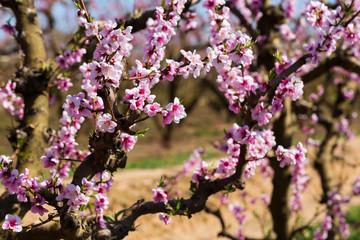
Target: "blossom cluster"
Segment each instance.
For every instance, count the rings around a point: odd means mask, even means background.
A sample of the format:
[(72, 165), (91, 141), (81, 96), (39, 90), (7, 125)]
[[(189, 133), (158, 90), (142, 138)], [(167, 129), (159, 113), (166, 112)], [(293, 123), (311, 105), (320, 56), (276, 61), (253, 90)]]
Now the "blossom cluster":
[(359, 196), (360, 194), (360, 176), (356, 178), (353, 185), (352, 194), (355, 196)]
[(293, 101), (297, 100), (303, 93), (303, 89), (304, 85), (302, 81), (299, 77), (293, 76), (293, 77), (282, 80), (280, 84), (278, 86), (275, 92), (275, 96), (273, 97), (272, 102), (271, 114), (275, 114), (277, 112), (281, 112), (281, 111), (285, 97), (288, 97)]
[(78, 144), (75, 138), (77, 133), (85, 119), (82, 117), (69, 116), (67, 111), (63, 111), (62, 116), (59, 121), (61, 125), (60, 130), (57, 132), (54, 131), (53, 135), (50, 139), (51, 146), (46, 149), (46, 155), (41, 157), (41, 160), (44, 164), (44, 168), (51, 168), (51, 174), (62, 179), (68, 177), (70, 169), (71, 162), (60, 162), (59, 159), (72, 159), (83, 160), (89, 153), (86, 151), (81, 151), (75, 148), (79, 145)]
[(231, 204), (229, 205), (229, 209), (236, 218), (240, 226), (239, 227), (236, 233), (236, 235), (237, 239), (244, 240), (245, 240), (244, 231), (244, 230), (243, 226), (246, 220), (246, 211), (247, 209), (242, 206), (238, 203), (234, 203), (236, 204)]
[(306, 19), (316, 32), (316, 40), (308, 44), (304, 44), (304, 49), (312, 55), (311, 60), (312, 63), (317, 63), (319, 59), (319, 52), (326, 52), (327, 56), (328, 56), (335, 51), (337, 41), (343, 36), (344, 32), (344, 28), (340, 24), (341, 20), (343, 19), (344, 13), (339, 5), (335, 10), (331, 9), (323, 3), (319, 1), (315, 1), (311, 0), (306, 8)]
[(338, 132), (343, 134), (349, 139), (353, 138), (355, 134), (349, 130), (349, 120), (344, 118), (345, 119), (341, 119), (340, 122), (335, 124), (335, 128), (339, 131)]
[[(191, 62), (186, 64), (166, 59), (167, 65), (164, 69), (160, 69), (160, 62), (163, 60), (165, 52), (165, 46), (175, 34), (175, 27), (180, 19), (179, 13), (181, 13), (185, 3), (184, 1), (173, 1), (171, 4), (169, 13), (165, 13), (165, 10), (161, 7), (156, 7), (156, 19), (150, 19), (147, 21), (148, 31), (149, 32), (146, 36), (146, 40), (143, 59), (144, 63), (138, 60), (135, 61), (136, 65), (129, 72), (130, 78), (136, 79), (134, 82), (135, 88), (125, 90), (124, 102), (129, 104), (131, 110), (138, 110), (143, 111), (148, 114), (149, 117), (152, 117), (159, 113), (163, 116), (163, 125), (172, 123), (173, 122), (178, 123), (181, 119), (186, 117), (185, 109), (178, 98), (175, 98), (173, 103), (170, 103), (163, 109), (159, 103), (154, 102), (155, 96), (151, 94), (151, 88), (160, 81), (169, 80), (167, 81), (172, 81), (175, 75), (180, 74), (183, 70), (185, 68), (189, 68), (185, 74), (189, 74)], [(178, 68), (183, 64), (183, 68)]]
[(183, 169), (182, 173), (184, 176), (188, 176), (193, 168), (199, 164), (202, 160), (202, 158), (200, 158), (206, 154), (204, 150), (201, 148), (196, 148), (193, 152), (191, 156), (190, 155), (189, 160), (183, 162)]
[[(86, 192), (89, 193), (91, 189), (95, 195), (94, 205), (97, 218), (96, 217), (96, 221), (102, 228), (106, 228), (104, 218), (103, 219), (104, 211), (108, 208), (109, 200), (106, 194), (110, 191), (110, 187), (111, 187), (113, 183), (113, 179), (110, 177), (108, 172), (104, 171), (95, 175), (95, 176), (90, 183), (84, 179), (83, 181), (83, 186), (86, 186)], [(84, 183), (85, 181), (86, 183), (85, 185)]]
[[(41, 216), (50, 211), (43, 206), (46, 204), (52, 205), (47, 201), (50, 196), (56, 194), (56, 201), (66, 203), (68, 211), (77, 210), (83, 205), (87, 205), (90, 200), (90, 196), (95, 196), (94, 204), (97, 217), (97, 221), (104, 229), (105, 227), (103, 216), (103, 211), (106, 209), (109, 202), (106, 193), (109, 191), (113, 181), (107, 172), (103, 172), (96, 174), (94, 178), (90, 181), (88, 181), (84, 178), (81, 185), (67, 184), (65, 188), (62, 184), (62, 178), (51, 176), (50, 178), (40, 181), (37, 177), (29, 178), (29, 170), (25, 168), (24, 173), (19, 174), (18, 169), (12, 169), (12, 161), (7, 157), (1, 154), (0, 159), (0, 179), (2, 180), (2, 184), (6, 187), (10, 194), (16, 194), (19, 202), (31, 202), (31, 212)], [(21, 218), (8, 214), (3, 225), (3, 229), (11, 229), (18, 232), (22, 230), (22, 228), (19, 224)], [(29, 192), (31, 197), (26, 196), (26, 192)]]
[(65, 69), (65, 70), (76, 63), (80, 63), (84, 54), (86, 53), (86, 49), (82, 48), (80, 48), (73, 52), (70, 50), (65, 50), (63, 54), (59, 55), (56, 57), (56, 61), (61, 69)]
[(83, 205), (87, 204), (90, 199), (89, 197), (85, 196), (85, 195), (81, 190), (80, 186), (79, 186), (72, 184), (67, 184), (66, 188), (60, 190), (60, 194), (56, 197), (57, 202), (67, 198), (67, 202), (66, 202), (69, 207), (68, 211), (73, 210), (79, 210), (80, 206)]
[(295, 146), (290, 149), (285, 149), (280, 144), (275, 152), (277, 156), (277, 160), (280, 161), (280, 167), (284, 167), (286, 163), (291, 166), (291, 173), (292, 177), (291, 182), (292, 194), (290, 198), (290, 208), (292, 212), (297, 211), (302, 209), (301, 198), (302, 198), (302, 194), (305, 190), (309, 181), (309, 177), (306, 173), (305, 168), (309, 161), (308, 160), (305, 155), (307, 151), (303, 146), (300, 141), (295, 149)]
[(350, 230), (349, 226), (346, 222), (345, 215), (346, 217), (346, 211), (342, 210), (343, 204), (347, 204), (350, 200), (350, 196), (342, 197), (339, 193), (337, 189), (335, 189), (327, 193), (328, 200), (327, 203), (328, 209), (330, 209), (323, 221), (320, 228), (316, 229), (314, 233), (314, 240), (324, 240), (328, 238), (328, 232), (335, 227), (336, 223), (338, 230), (344, 239), (348, 238), (350, 234)]
[[(29, 175), (29, 170), (25, 169), (23, 173), (19, 173), (18, 169), (12, 169), (12, 161), (8, 156), (0, 155), (0, 178), (2, 181), (2, 185), (6, 187), (10, 194), (16, 194), (18, 202), (30, 202), (32, 207), (30, 209), (32, 213), (36, 213), (42, 216), (49, 211), (43, 206), (46, 202), (46, 194), (44, 189), (47, 189), (47, 192), (51, 194), (55, 193), (55, 188), (59, 187), (61, 183), (61, 179), (56, 180), (56, 181), (52, 178), (41, 181), (36, 177), (30, 178)], [(21, 226), (18, 225), (20, 221), (20, 217), (14, 217), (8, 214), (3, 225), (3, 229), (12, 229), (18, 232), (22, 230)], [(28, 197), (25, 192), (30, 192), (32, 197)]]
[[(169, 202), (167, 201), (171, 199), (169, 192), (165, 190), (164, 189), (164, 188), (160, 186), (155, 189), (152, 189), (153, 199), (154, 203), (158, 203), (161, 202), (165, 204), (166, 204)], [(165, 225), (168, 225), (171, 221), (170, 216), (167, 214), (163, 213), (159, 213), (159, 219), (165, 223)]]
[(54, 83), (59, 90), (62, 91), (68, 91), (69, 89), (69, 88), (73, 86), (73, 83), (72, 83), (70, 78), (68, 77), (66, 77), (62, 75), (58, 75), (54, 81)]
[(2, 104), (3, 107), (13, 116), (14, 116), (19, 119), (22, 119), (24, 115), (24, 103), (23, 99), (15, 94), (16, 83), (10, 80), (4, 85), (0, 85), (0, 100)]

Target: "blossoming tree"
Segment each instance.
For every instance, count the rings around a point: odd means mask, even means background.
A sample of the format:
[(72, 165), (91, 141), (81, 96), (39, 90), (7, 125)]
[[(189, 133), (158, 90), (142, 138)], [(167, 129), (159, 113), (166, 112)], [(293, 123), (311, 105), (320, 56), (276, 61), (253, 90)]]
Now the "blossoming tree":
[[(124, 19), (117, 21), (98, 21), (92, 18), (83, 1), (73, 1), (78, 11), (80, 33), (62, 54), (56, 57), (56, 68), (47, 59), (41, 30), (38, 23), (34, 1), (28, 0), (16, 1), (0, 0), (3, 6), (11, 9), (16, 19), (16, 28), (6, 24), (3, 28), (15, 37), (24, 54), (23, 65), (19, 67), (14, 77), (1, 87), (0, 96), (3, 106), (20, 123), (11, 133), (9, 138), (15, 153), (10, 156), (1, 155), (0, 176), (7, 192), (2, 195), (0, 207), (4, 231), (3, 236), (8, 238), (29, 239), (121, 239), (128, 235), (137, 219), (145, 214), (158, 213), (161, 220), (168, 224), (172, 215), (190, 216), (207, 208), (205, 204), (211, 195), (223, 191), (245, 190), (245, 182), (259, 166), (265, 169), (270, 166), (274, 169), (273, 190), (270, 208), (274, 222), (274, 231), (279, 239), (289, 239), (293, 236), (287, 220), (289, 212), (301, 210), (301, 195), (308, 178), (304, 171), (307, 162), (306, 149), (302, 143), (291, 146), (292, 102), (299, 101), (298, 109), (310, 106), (302, 101), (304, 83), (311, 81), (334, 66), (345, 68), (344, 74), (359, 73), (360, 66), (355, 59), (359, 53), (359, 4), (356, 0), (329, 6), (319, 1), (310, 1), (301, 17), (294, 17), (295, 1), (285, 0), (277, 7), (269, 1), (240, 1), (206, 0), (201, 3), (206, 10), (208, 26), (203, 30), (209, 34), (206, 49), (180, 50), (177, 59), (165, 58), (166, 47), (177, 34), (182, 25), (188, 30), (194, 26), (194, 5), (200, 2), (183, 0), (164, 1), (154, 9), (142, 13), (138, 18)], [(190, 78), (198, 79), (204, 76), (217, 81), (218, 88), (229, 103), (229, 110), (241, 117), (225, 134), (225, 143), (217, 146), (229, 155), (213, 167), (200, 159), (197, 151), (193, 160), (185, 164), (185, 173), (189, 166), (195, 166), (191, 185), (192, 195), (189, 199), (171, 197), (162, 180), (153, 191), (153, 201), (138, 201), (112, 218), (103, 218), (109, 203), (107, 195), (112, 185), (112, 175), (117, 169), (126, 167), (127, 155), (144, 131), (134, 131), (134, 124), (155, 116), (161, 116), (163, 126), (179, 122), (187, 116), (186, 110), (177, 96), (169, 104), (161, 105), (152, 91), (153, 87), (166, 81), (176, 81), (177, 77)], [(329, 125), (329, 136), (320, 148), (318, 158), (319, 171), (323, 179), (324, 200), (328, 205), (329, 211), (320, 229), (315, 234), (317, 239), (325, 239), (335, 234), (336, 217), (339, 221), (340, 235), (348, 236), (342, 213), (338, 211), (342, 203), (349, 200), (340, 198), (328, 176), (326, 149), (334, 144), (331, 137), (336, 133), (349, 134), (346, 121), (342, 119), (343, 113), (336, 115), (341, 121), (328, 123), (319, 112), (309, 120), (314, 123), (317, 118)], [(79, 68), (82, 75), (81, 88), (77, 94), (67, 96), (62, 106), (61, 126), (57, 131), (49, 129), (49, 89), (54, 87), (66, 92), (72, 84), (69, 73), (76, 64), (81, 64)], [(92, 120), (95, 126), (89, 138), (89, 149), (77, 150), (76, 135), (86, 118)], [(142, 56), (132, 59), (134, 37), (140, 30), (145, 32)], [(20, 225), (21, 218), (29, 211), (47, 217), (41, 223), (25, 226)], [(338, 82), (341, 103), (355, 95), (343, 80)], [(242, 225), (243, 221), (241, 206), (233, 205), (232, 210)], [(239, 20), (244, 32), (232, 26), (232, 15)], [(63, 183), (71, 168), (75, 170), (70, 183)], [(50, 178), (39, 177), (44, 168), (50, 168)], [(360, 195), (359, 177), (353, 189), (353, 195)], [(294, 187), (289, 206), (287, 195), (290, 185)], [(241, 226), (236, 237), (245, 239)], [(315, 103), (320, 92), (309, 98)], [(131, 82), (131, 87), (123, 88), (125, 82)], [(356, 82), (359, 78), (353, 75), (349, 78)], [(83, 58), (90, 52), (91, 59)]]

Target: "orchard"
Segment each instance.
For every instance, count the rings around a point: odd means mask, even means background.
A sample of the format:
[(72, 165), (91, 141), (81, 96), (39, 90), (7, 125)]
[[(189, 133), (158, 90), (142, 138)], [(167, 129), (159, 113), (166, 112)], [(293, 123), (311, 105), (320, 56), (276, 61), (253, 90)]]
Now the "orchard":
[[(350, 223), (346, 211), (360, 196), (360, 171), (339, 180), (334, 177), (339, 162), (357, 167), (358, 163), (341, 151), (350, 139), (355, 137), (358, 104), (360, 84), (360, 0), (317, 1), (271, 0), (166, 0), (150, 2), (92, 1), (0, 0), (1, 46), (1, 55), (17, 55), (12, 72), (1, 68), (0, 98), (3, 109), (12, 119), (6, 135), (12, 149), (0, 154), (0, 177), (3, 190), (0, 199), (1, 239), (123, 239), (137, 231), (137, 222), (145, 215), (154, 214), (164, 228), (172, 228), (173, 218), (189, 218), (203, 211), (217, 218), (222, 229), (217, 236), (229, 239), (254, 239), (244, 226), (247, 216), (251, 213), (261, 219), (256, 211), (249, 212), (246, 204), (263, 204), (271, 217), (270, 229), (263, 230), (262, 239), (358, 239), (360, 219)], [(232, 122), (213, 146), (223, 155), (218, 159), (204, 160), (205, 150), (197, 147), (175, 175), (158, 176), (155, 186), (149, 189), (153, 199), (139, 199), (114, 213), (107, 211), (111, 203), (109, 196), (114, 193), (120, 198), (133, 192), (130, 186), (126, 192), (114, 192), (114, 176), (122, 174), (132, 161), (130, 151), (139, 151), (136, 146), (152, 130), (141, 126), (153, 120), (162, 134), (163, 148), (170, 148), (174, 132), (182, 132), (180, 126), (189, 116), (199, 114), (194, 106), (204, 100), (219, 112), (218, 117), (225, 114)], [(299, 216), (307, 208), (302, 201), (314, 176), (307, 172), (312, 167), (320, 179), (319, 208), (309, 221), (291, 221), (292, 216)], [(70, 20), (75, 29), (64, 38), (54, 36), (58, 7), (62, 3), (69, 11), (60, 18), (63, 24)], [(247, 199), (248, 180), (256, 177), (269, 181), (268, 192)], [(29, 211), (42, 220), (26, 225), (21, 221)], [(188, 194), (176, 191), (180, 180), (187, 178)], [(230, 210), (236, 220), (225, 219), (221, 213), (223, 208)], [(216, 197), (220, 203), (220, 209), (214, 209), (207, 203)], [(238, 227), (236, 233), (227, 230), (227, 221)], [(232, 202), (232, 196), (240, 194), (244, 202)], [(204, 94), (206, 88), (212, 94)], [(183, 239), (178, 235), (171, 239)]]

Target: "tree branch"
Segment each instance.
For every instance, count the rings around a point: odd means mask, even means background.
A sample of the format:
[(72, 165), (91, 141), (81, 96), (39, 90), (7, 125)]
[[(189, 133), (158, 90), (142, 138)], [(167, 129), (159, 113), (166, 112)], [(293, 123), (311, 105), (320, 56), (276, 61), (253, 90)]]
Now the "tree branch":
[(304, 74), (301, 78), (304, 83), (305, 84), (310, 82), (315, 79), (319, 77), (323, 74), (328, 72), (332, 67), (337, 66), (341, 67), (347, 70), (348, 71), (354, 72), (360, 75), (360, 63), (355, 57), (349, 56), (342, 56), (338, 55), (331, 59), (329, 59), (323, 63), (321, 63), (315, 68), (306, 74)]
[(281, 80), (287, 77), (291, 74), (295, 72), (306, 63), (306, 59), (312, 56), (310, 55), (312, 54), (305, 54), (294, 63), (283, 71), (269, 82), (268, 87), (268, 89), (271, 89), (275, 87), (279, 84)]
[(209, 207), (205, 206), (205, 212), (214, 216), (218, 219), (221, 225), (221, 232), (217, 235), (220, 236), (225, 237), (230, 239), (233, 240), (237, 240), (237, 238), (232, 235), (228, 233), (227, 234), (225, 223), (223, 218), (219, 209), (215, 211), (215, 210), (210, 209)]
[[(190, 218), (192, 214), (202, 211), (206, 207), (206, 202), (209, 196), (225, 189), (225, 186), (232, 184), (237, 188), (241, 190), (245, 189), (245, 183), (237, 178), (235, 174), (231, 176), (223, 179), (217, 179), (213, 181), (204, 182), (200, 182), (198, 187), (193, 195), (190, 199), (180, 199), (180, 208), (176, 213), (180, 215), (185, 215)], [(151, 201), (149, 202), (139, 201), (125, 211), (120, 221), (116, 223), (113, 231), (115, 235), (121, 239), (128, 235), (128, 232), (131, 230), (136, 219), (143, 215), (149, 214), (160, 213), (167, 213), (170, 211), (163, 202), (155, 203)], [(178, 201), (172, 200), (168, 202), (171, 207), (175, 209)]]

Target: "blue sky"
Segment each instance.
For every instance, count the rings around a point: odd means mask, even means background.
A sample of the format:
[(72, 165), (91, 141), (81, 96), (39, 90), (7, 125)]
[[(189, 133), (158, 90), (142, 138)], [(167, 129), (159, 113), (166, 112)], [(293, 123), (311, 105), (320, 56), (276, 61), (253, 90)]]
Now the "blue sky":
[[(55, 19), (55, 28), (64, 33), (69, 33), (73, 32), (77, 29), (77, 25), (76, 8), (71, 0), (64, 0), (67, 4), (67, 6), (59, 2), (55, 3), (55, 5), (52, 11), (53, 15)], [(98, 6), (98, 10), (90, 9), (91, 14), (94, 18), (98, 18), (104, 16), (108, 19), (113, 19), (117, 16), (119, 17), (118, 11), (110, 11), (108, 5), (113, 6), (122, 3), (123, 5), (124, 12), (132, 12), (135, 0), (106, 0), (108, 1), (100, 0), (91, 0)], [(297, 4), (296, 9), (297, 16), (305, 7), (307, 1), (301, 0), (296, 0)], [(1, 15), (0, 20), (0, 25), (4, 24), (10, 17), (12, 15), (6, 14), (0, 14)], [(46, 18), (39, 13), (39, 21), (43, 28), (46, 24)], [(0, 30), (0, 41), (5, 38), (5, 33)], [(282, 0), (272, 0), (273, 5), (278, 5)], [(35, 0), (35, 3), (38, 4), (42, 0)], [(11, 23), (14, 24), (15, 20), (13, 17)]]

